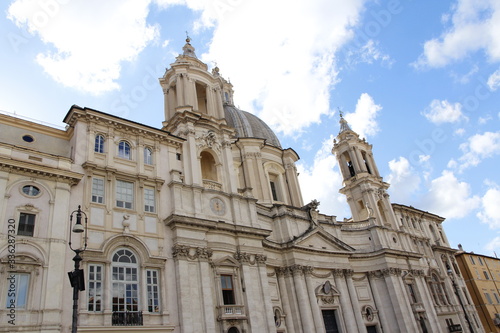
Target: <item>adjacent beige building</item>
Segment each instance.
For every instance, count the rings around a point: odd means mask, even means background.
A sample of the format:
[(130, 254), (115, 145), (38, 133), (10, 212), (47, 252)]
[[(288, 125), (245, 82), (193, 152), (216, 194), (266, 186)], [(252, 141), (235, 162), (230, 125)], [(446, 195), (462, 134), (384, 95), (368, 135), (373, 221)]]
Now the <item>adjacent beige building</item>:
[(380, 176), (370, 144), (359, 137), (341, 116), (339, 135), (332, 144), (332, 153), (336, 155), (344, 181), (342, 190), (352, 210), (352, 218), (342, 220), (320, 213), (318, 201), (303, 203), (295, 163), (300, 158), (292, 148), (284, 149), (271, 129), (259, 118), (234, 106), (232, 85), (221, 76), (217, 67), (209, 72), (206, 64), (198, 60), (188, 39), (182, 53), (159, 80), (165, 96), (164, 121), (158, 129), (91, 109), (72, 105), (65, 118), (66, 130), (59, 130), (7, 115), (0, 115), (0, 215), (2, 225), (0, 240), (0, 332), (70, 332), (73, 293), (66, 274), (73, 269), (73, 253), (68, 246), (70, 214), (80, 205), (88, 217), (88, 248), (82, 255), (86, 290), (79, 294), (79, 332), (108, 332), (245, 333), (284, 332), (291, 333), (480, 332), (484, 331), (465, 284), (442, 227), (443, 218), (415, 208), (389, 202), (388, 185)]
[(500, 332), (500, 260), (497, 258), (463, 251), (463, 249), (459, 244), (459, 251), (455, 255), (460, 271), (463, 275), (467, 288), (472, 300), (476, 307), (479, 317), (486, 332)]

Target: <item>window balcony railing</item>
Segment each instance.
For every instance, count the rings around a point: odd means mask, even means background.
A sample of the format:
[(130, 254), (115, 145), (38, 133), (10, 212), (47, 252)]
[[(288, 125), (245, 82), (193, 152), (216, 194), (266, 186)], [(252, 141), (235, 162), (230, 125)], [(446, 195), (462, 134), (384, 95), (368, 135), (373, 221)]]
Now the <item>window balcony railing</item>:
[(219, 183), (215, 181), (206, 179), (203, 179), (203, 185), (206, 189), (210, 189), (220, 191), (222, 190), (222, 184)]
[(219, 311), (219, 318), (222, 319), (231, 319), (244, 318), (245, 316), (244, 306), (242, 305), (224, 305), (218, 307)]
[(112, 325), (115, 326), (142, 326), (143, 324), (143, 316), (141, 311), (116, 311), (112, 313)]

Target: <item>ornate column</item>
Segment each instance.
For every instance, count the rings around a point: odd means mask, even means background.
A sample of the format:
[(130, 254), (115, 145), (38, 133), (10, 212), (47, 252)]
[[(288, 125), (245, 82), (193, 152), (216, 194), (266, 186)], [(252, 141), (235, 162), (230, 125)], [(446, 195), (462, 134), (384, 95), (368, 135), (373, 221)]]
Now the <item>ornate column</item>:
[(397, 319), (400, 331), (414, 332), (418, 332), (418, 328), (415, 321), (410, 316), (413, 312), (409, 307), (406, 301), (405, 296), (406, 291), (401, 289), (401, 268), (392, 268), (383, 269), (382, 271), (390, 297), (393, 306), (393, 310)]
[[(380, 296), (378, 287), (376, 286), (378, 277), (376, 271), (370, 271), (368, 274), (368, 280), (370, 287), (371, 291), (372, 291), (375, 304), (377, 308), (379, 318), (381, 323), (382, 328), (382, 332), (384, 329), (389, 329), (388, 333), (389, 331), (390, 333), (390, 325), (387, 319), (384, 305)], [(378, 276), (381, 276), (380, 272)]]
[(293, 318), (290, 303), (284, 277), (287, 273), (287, 268), (283, 267), (279, 267), (275, 269), (275, 271), (278, 278), (278, 285), (281, 298), (281, 302), (283, 307), (283, 309), (285, 316), (285, 321), (287, 332), (291, 333), (295, 333), (295, 329), (292, 318)]
[(309, 298), (307, 294), (305, 286), (305, 282), (303, 278), (304, 273), (301, 265), (294, 265), (289, 267), (292, 273), (295, 287), (297, 294), (297, 298), (300, 312), (300, 316), (302, 320), (302, 326), (304, 333), (315, 332), (315, 329), (313, 323), (313, 318), (309, 302)]
[(313, 270), (313, 266), (306, 266), (303, 268), (304, 276), (305, 274), (306, 285), (309, 297), (309, 301), (311, 305), (311, 309), (313, 317), (315, 329), (315, 333), (321, 333), (325, 332), (324, 324), (320, 309), (318, 303), (313, 284), (311, 280), (311, 275)]
[(358, 329), (357, 332), (362, 333), (366, 333), (366, 326), (364, 325), (364, 321), (361, 314), (361, 309), (358, 300), (357, 294), (352, 280), (353, 270), (344, 270), (344, 274), (347, 284), (352, 306)]
[(344, 318), (347, 330), (347, 332), (357, 332), (357, 326), (353, 310), (349, 296), (346, 283), (344, 279), (344, 270), (340, 269), (334, 269), (333, 272), (336, 287), (337, 287), (340, 293), (340, 300), (342, 311), (344, 314)]

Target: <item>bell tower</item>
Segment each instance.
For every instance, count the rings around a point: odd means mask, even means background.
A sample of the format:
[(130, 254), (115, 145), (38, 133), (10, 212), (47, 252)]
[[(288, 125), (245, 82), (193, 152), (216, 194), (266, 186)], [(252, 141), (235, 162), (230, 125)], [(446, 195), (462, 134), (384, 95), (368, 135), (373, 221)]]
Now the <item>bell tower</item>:
[(372, 152), (372, 146), (364, 138), (360, 139), (358, 134), (352, 130), (347, 122), (341, 113), (340, 118), (340, 130), (338, 135), (334, 142), (332, 153), (336, 155), (342, 175), (344, 187), (340, 189), (340, 193), (345, 194), (352, 213), (353, 220), (357, 221), (367, 220), (374, 217), (377, 225), (397, 228), (395, 216), (390, 203), (389, 196), (386, 191), (389, 187), (388, 183), (384, 182), (378, 171)]

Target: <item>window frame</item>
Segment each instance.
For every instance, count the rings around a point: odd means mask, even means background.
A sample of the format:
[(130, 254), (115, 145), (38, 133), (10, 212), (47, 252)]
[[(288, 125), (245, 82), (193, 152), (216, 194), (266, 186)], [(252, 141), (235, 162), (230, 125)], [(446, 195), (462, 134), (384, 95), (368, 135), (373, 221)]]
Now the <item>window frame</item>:
[(144, 164), (147, 165), (153, 165), (153, 150), (149, 147), (145, 147), (144, 150)]
[(143, 193), (144, 203), (144, 211), (148, 213), (156, 213), (156, 202), (155, 189), (153, 188), (148, 187), (144, 187)]
[[(138, 262), (136, 254), (130, 250), (125, 248), (119, 248), (113, 253), (111, 263), (111, 306), (112, 312), (140, 312), (141, 304), (140, 285), (140, 274), (141, 268)], [(126, 260), (125, 256), (129, 258), (130, 262), (121, 261), (122, 257)], [(120, 296), (124, 296), (122, 302), (120, 302)], [(123, 305), (123, 309), (119, 308)], [(135, 299), (135, 304), (133, 303)]]
[[(5, 308), (8, 309), (10, 304), (14, 304), (16, 309), (27, 309), (30, 286), (31, 274), (22, 272), (12, 272), (14, 273), (9, 272), (9, 278), (6, 280), (10, 281), (6, 284), (7, 290), (6, 295)], [(11, 287), (10, 276), (14, 276), (15, 285), (14, 289), (15, 291), (13, 297), (12, 296)], [(26, 277), (26, 280), (20, 288), (21, 277)], [(23, 303), (19, 305), (19, 298), (21, 295), (23, 298)], [(22, 286), (23, 290), (24, 288), (24, 292), (19, 292)], [(14, 300), (14, 302), (11, 301)]]
[[(236, 298), (234, 284), (234, 275), (232, 274), (221, 274), (220, 277), (221, 288), (222, 298), (222, 304), (225, 305), (236, 305)], [(230, 286), (227, 285), (227, 282), (229, 282)], [(226, 297), (227, 299), (228, 302), (226, 302)]]
[[(92, 177), (91, 196), (91, 202), (94, 203), (101, 204), (105, 204), (105, 199), (104, 201), (105, 195), (105, 183), (104, 178), (100, 177)], [(97, 181), (103, 182), (100, 184), (96, 184), (96, 180)]]
[[(104, 308), (103, 304), (104, 270), (104, 265), (95, 263), (89, 263), (87, 268), (88, 270), (87, 284), (88, 290), (87, 294), (88, 298), (87, 305), (87, 311), (97, 313), (103, 312)], [(98, 268), (101, 272), (95, 272)], [(100, 284), (100, 288), (96, 286)], [(92, 304), (92, 309), (90, 308)], [(96, 308), (99, 307), (99, 309)]]
[(118, 157), (128, 160), (132, 160), (132, 149), (130, 143), (124, 140), (120, 140), (118, 144)]
[(146, 277), (146, 284), (147, 306), (147, 312), (152, 313), (160, 313), (161, 306), (160, 281), (160, 273), (159, 269), (145, 269)]
[[(21, 236), (34, 237), (35, 231), (36, 220), (37, 214), (30, 213), (24, 212), (20, 212), (19, 215), (17, 230), (16, 234)], [(23, 215), (25, 217), (32, 217), (32, 223), (29, 222), (31, 221), (25, 221), (25, 219), (23, 219)], [(27, 228), (32, 229), (30, 230), (26, 230)], [(21, 226), (23, 226), (23, 229), (21, 229)]]
[[(116, 180), (115, 189), (115, 206), (119, 208), (128, 209), (134, 209), (134, 205), (135, 195), (134, 189), (135, 183), (122, 180)], [(123, 186), (126, 184), (130, 184), (130, 188), (127, 186)]]
[(105, 139), (103, 135), (102, 134), (98, 134), (95, 136), (94, 145), (94, 152), (99, 153), (104, 153), (104, 147)]

